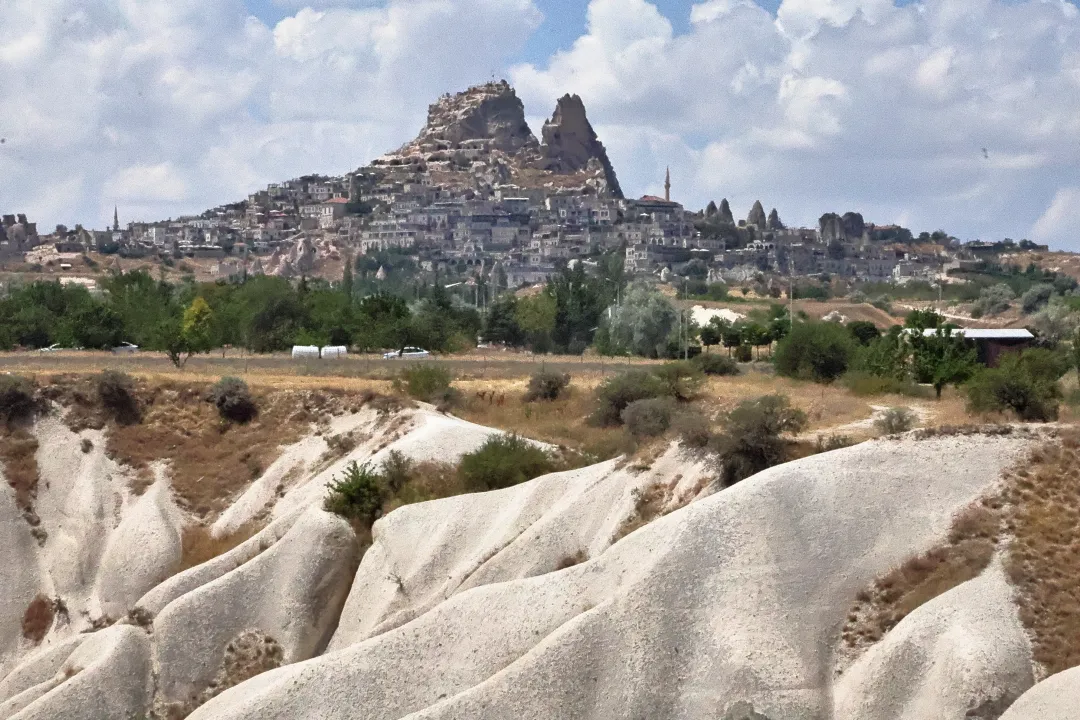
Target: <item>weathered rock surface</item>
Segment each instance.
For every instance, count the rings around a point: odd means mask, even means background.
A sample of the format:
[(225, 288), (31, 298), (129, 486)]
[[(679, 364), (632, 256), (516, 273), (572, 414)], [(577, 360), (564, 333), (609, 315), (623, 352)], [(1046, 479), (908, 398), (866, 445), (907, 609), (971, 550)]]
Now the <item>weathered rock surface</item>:
[(935, 720), (939, 718), (970, 718), (974, 720), (994, 720), (1034, 682), (1028, 639), (1018, 617), (1012, 591), (998, 562), (994, 562), (982, 576), (962, 584), (916, 609), (850, 667), (836, 684), (834, 712), (835, 720), (858, 720), (862, 718), (901, 717), (913, 720)]
[(747, 225), (750, 226), (756, 227), (762, 230), (766, 229), (767, 223), (767, 218), (760, 200), (756, 200), (747, 218)]
[(525, 119), (523, 104), (509, 84), (504, 80), (471, 87), (462, 93), (444, 95), (435, 103), (429, 106), (427, 121), (417, 138), (399, 149), (396, 154), (405, 156), (416, 152), (429, 152), (459, 148), (465, 141), (485, 140), (488, 147), (510, 154), (529, 148), (534, 149), (539, 145)]
[(1075, 720), (1080, 712), (1080, 667), (1076, 667), (1053, 675), (1037, 684), (1020, 697), (1004, 714), (1000, 716), (1000, 720)]
[[(44, 548), (34, 541), (5, 484), (0, 487), (0, 538), (17, 564), (0, 563), (0, 719), (133, 717), (191, 712), (193, 720), (303, 718), (652, 718), (803, 719), (992, 718), (1032, 683), (1030, 652), (999, 566), (918, 608), (835, 678), (839, 632), (857, 591), (905, 559), (937, 543), (946, 533), (955, 512), (983, 494), (1032, 442), (1020, 436), (880, 440), (778, 466), (719, 493), (709, 487), (710, 465), (673, 446), (643, 469), (613, 461), (546, 476), (512, 488), (401, 507), (375, 523), (371, 547), (357, 566), (358, 547), (349, 524), (321, 509), (326, 484), (349, 460), (379, 460), (394, 449), (417, 459), (453, 460), (497, 432), (421, 408), (388, 419), (368, 410), (334, 420), (329, 429), (296, 443), (218, 519), (223, 533), (261, 516), (271, 521), (260, 533), (222, 556), (165, 580), (159, 576), (175, 559), (176, 508), (168, 501), (167, 473), (143, 496), (127, 496), (123, 475), (101, 455), (76, 449), (82, 436), (47, 423), (35, 429), (59, 459), (40, 461), (51, 487), (43, 490), (42, 524), (51, 531)], [(21, 615), (34, 595), (61, 596), (54, 574), (71, 597), (72, 622), (55, 624), (38, 647), (21, 636)], [(97, 543), (80, 557), (81, 575), (56, 561), (54, 539), (68, 530)], [(326, 458), (327, 436), (350, 432), (361, 440), (347, 454)], [(1019, 700), (1040, 712), (1011, 718), (1051, 718), (1040, 685)], [(94, 631), (89, 617), (95, 609), (124, 619)], [(102, 530), (87, 533), (93, 516)], [(81, 511), (75, 498), (94, 500)]]
[[(560, 483), (548, 478), (487, 496), (470, 507), (457, 498), (413, 507), (414, 518), (389, 516), (377, 526), (377, 549), (366, 555), (330, 652), (309, 662), (277, 669), (220, 695), (197, 711), (192, 718), (363, 718), (709, 717), (743, 701), (768, 718), (832, 717), (832, 649), (854, 593), (885, 570), (944, 534), (955, 509), (973, 500), (1015, 456), (1023, 442), (946, 437), (937, 440), (875, 442), (781, 466), (653, 522), (577, 566), (537, 575), (539, 558), (555, 559), (582, 539), (575, 522), (526, 533), (515, 531), (526, 498)], [(593, 516), (611, 510), (607, 500), (576, 493), (552, 506)], [(507, 536), (531, 547), (529, 553), (508, 553)], [(958, 688), (957, 707), (969, 699), (969, 685)], [(438, 537), (430, 538), (441, 519), (452, 524)]]
[(526, 123), (523, 104), (506, 80), (471, 87), (454, 95), (445, 95), (429, 107), (427, 122), (416, 138), (394, 152), (386, 154), (354, 173), (353, 188), (369, 183), (417, 182), (416, 178), (423, 174), (431, 184), (486, 195), (496, 186), (512, 186), (525, 189), (538, 188), (582, 194), (622, 197), (613, 167), (587, 118), (581, 97), (568, 95), (559, 100), (555, 112), (543, 129), (543, 146)]
[(622, 197), (622, 192), (605, 149), (587, 118), (584, 105), (580, 96), (567, 94), (560, 98), (553, 116), (545, 124), (542, 130), (544, 162), (545, 168), (556, 172), (572, 172), (590, 169), (590, 163), (598, 163), (603, 170), (608, 187), (615, 196)]

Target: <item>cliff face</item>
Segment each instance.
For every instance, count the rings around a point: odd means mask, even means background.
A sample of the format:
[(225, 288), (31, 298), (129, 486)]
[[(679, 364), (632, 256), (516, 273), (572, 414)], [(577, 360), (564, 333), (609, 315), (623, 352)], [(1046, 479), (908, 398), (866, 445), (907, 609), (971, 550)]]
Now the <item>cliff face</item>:
[(587, 118), (584, 104), (579, 96), (567, 94), (560, 98), (553, 116), (542, 128), (543, 148), (546, 169), (557, 172), (581, 171), (598, 165), (603, 170), (606, 181), (613, 194), (621, 198), (622, 194), (614, 170), (603, 146)]
[(471, 190), (482, 196), (499, 185), (569, 191), (593, 195), (623, 197), (615, 173), (603, 147), (587, 118), (582, 99), (568, 95), (560, 99), (553, 115), (543, 128), (543, 145), (533, 134), (526, 121), (522, 102), (507, 82), (499, 81), (473, 87), (454, 95), (445, 95), (429, 107), (427, 122), (416, 138), (395, 151), (376, 160), (356, 173), (356, 177), (371, 175), (386, 180), (407, 182), (425, 174), (433, 185), (460, 190)]

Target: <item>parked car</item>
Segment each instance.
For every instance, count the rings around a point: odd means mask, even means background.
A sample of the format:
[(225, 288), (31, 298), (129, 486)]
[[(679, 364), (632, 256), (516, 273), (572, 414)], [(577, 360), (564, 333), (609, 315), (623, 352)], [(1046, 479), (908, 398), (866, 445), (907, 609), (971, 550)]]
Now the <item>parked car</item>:
[(55, 343), (47, 347), (40, 348), (39, 351), (41, 353), (49, 353), (58, 351), (63, 349), (60, 343)]
[(123, 342), (118, 346), (113, 348), (112, 351), (115, 354), (132, 354), (137, 352), (139, 348), (137, 345), (127, 342)]
[(412, 359), (421, 359), (431, 357), (428, 351), (415, 347), (405, 347), (398, 351), (385, 353), (383, 357), (388, 360), (397, 358)]

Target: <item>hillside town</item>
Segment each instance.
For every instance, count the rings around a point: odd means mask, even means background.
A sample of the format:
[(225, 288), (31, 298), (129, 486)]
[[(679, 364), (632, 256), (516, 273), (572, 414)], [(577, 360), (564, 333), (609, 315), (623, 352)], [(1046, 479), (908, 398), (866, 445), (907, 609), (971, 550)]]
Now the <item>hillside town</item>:
[(23, 214), (4, 215), (0, 231), (0, 264), (63, 265), (88, 252), (169, 263), (190, 259), (210, 260), (209, 273), (222, 281), (266, 273), (291, 278), (318, 276), (324, 263), (380, 252), (407, 253), (421, 270), (451, 276), (495, 279), (497, 285), (511, 289), (545, 282), (561, 267), (578, 260), (588, 269), (600, 253), (624, 253), (624, 271), (634, 276), (690, 276), (709, 282), (742, 283), (796, 276), (819, 276), (882, 281), (934, 280), (985, 255), (1012, 249), (1045, 249), (1024, 241), (1020, 244), (960, 243), (943, 232), (914, 236), (903, 227), (873, 225), (856, 212), (823, 214), (816, 227), (785, 227), (776, 208), (767, 213), (757, 201), (744, 218), (735, 216), (726, 199), (694, 212), (672, 198), (678, 193), (669, 172), (664, 180), (664, 196), (624, 197), (614, 171), (577, 95), (563, 97), (538, 140), (525, 122), (523, 105), (507, 82), (491, 82), (439, 100), (429, 108), (427, 124), (414, 141), (345, 176), (311, 175), (269, 185), (240, 201), (212, 208), (196, 216), (121, 224), (119, 207), (108, 230), (60, 226), (45, 234)]

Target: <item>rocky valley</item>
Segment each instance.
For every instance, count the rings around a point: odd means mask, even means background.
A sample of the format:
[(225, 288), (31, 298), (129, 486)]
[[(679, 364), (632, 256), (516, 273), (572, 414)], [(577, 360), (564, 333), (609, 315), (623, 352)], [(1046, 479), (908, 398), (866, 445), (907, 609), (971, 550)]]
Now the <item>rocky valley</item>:
[[(512, 487), (390, 507), (369, 529), (323, 509), (329, 486), (354, 462), (422, 468), (408, 482), (428, 487), (447, 465), (501, 433), (419, 404), (367, 394), (273, 392), (259, 396), (263, 417), (241, 427), (218, 426), (198, 387), (139, 385), (137, 421), (109, 413), (76, 381), (40, 387), (36, 420), (4, 431), (0, 537), (7, 553), (0, 571), (0, 718), (259, 718), (716, 718), (720, 720), (884, 720), (888, 718), (1050, 720), (1073, 717), (1075, 639), (1067, 622), (1071, 576), (1040, 584), (1054, 572), (1046, 542), (1061, 528), (1075, 493), (1076, 438), (1049, 430), (999, 429), (910, 432), (782, 464), (726, 489), (716, 484), (707, 456), (675, 441), (646, 457), (615, 459), (549, 474)], [(198, 446), (203, 465), (182, 460)]]

